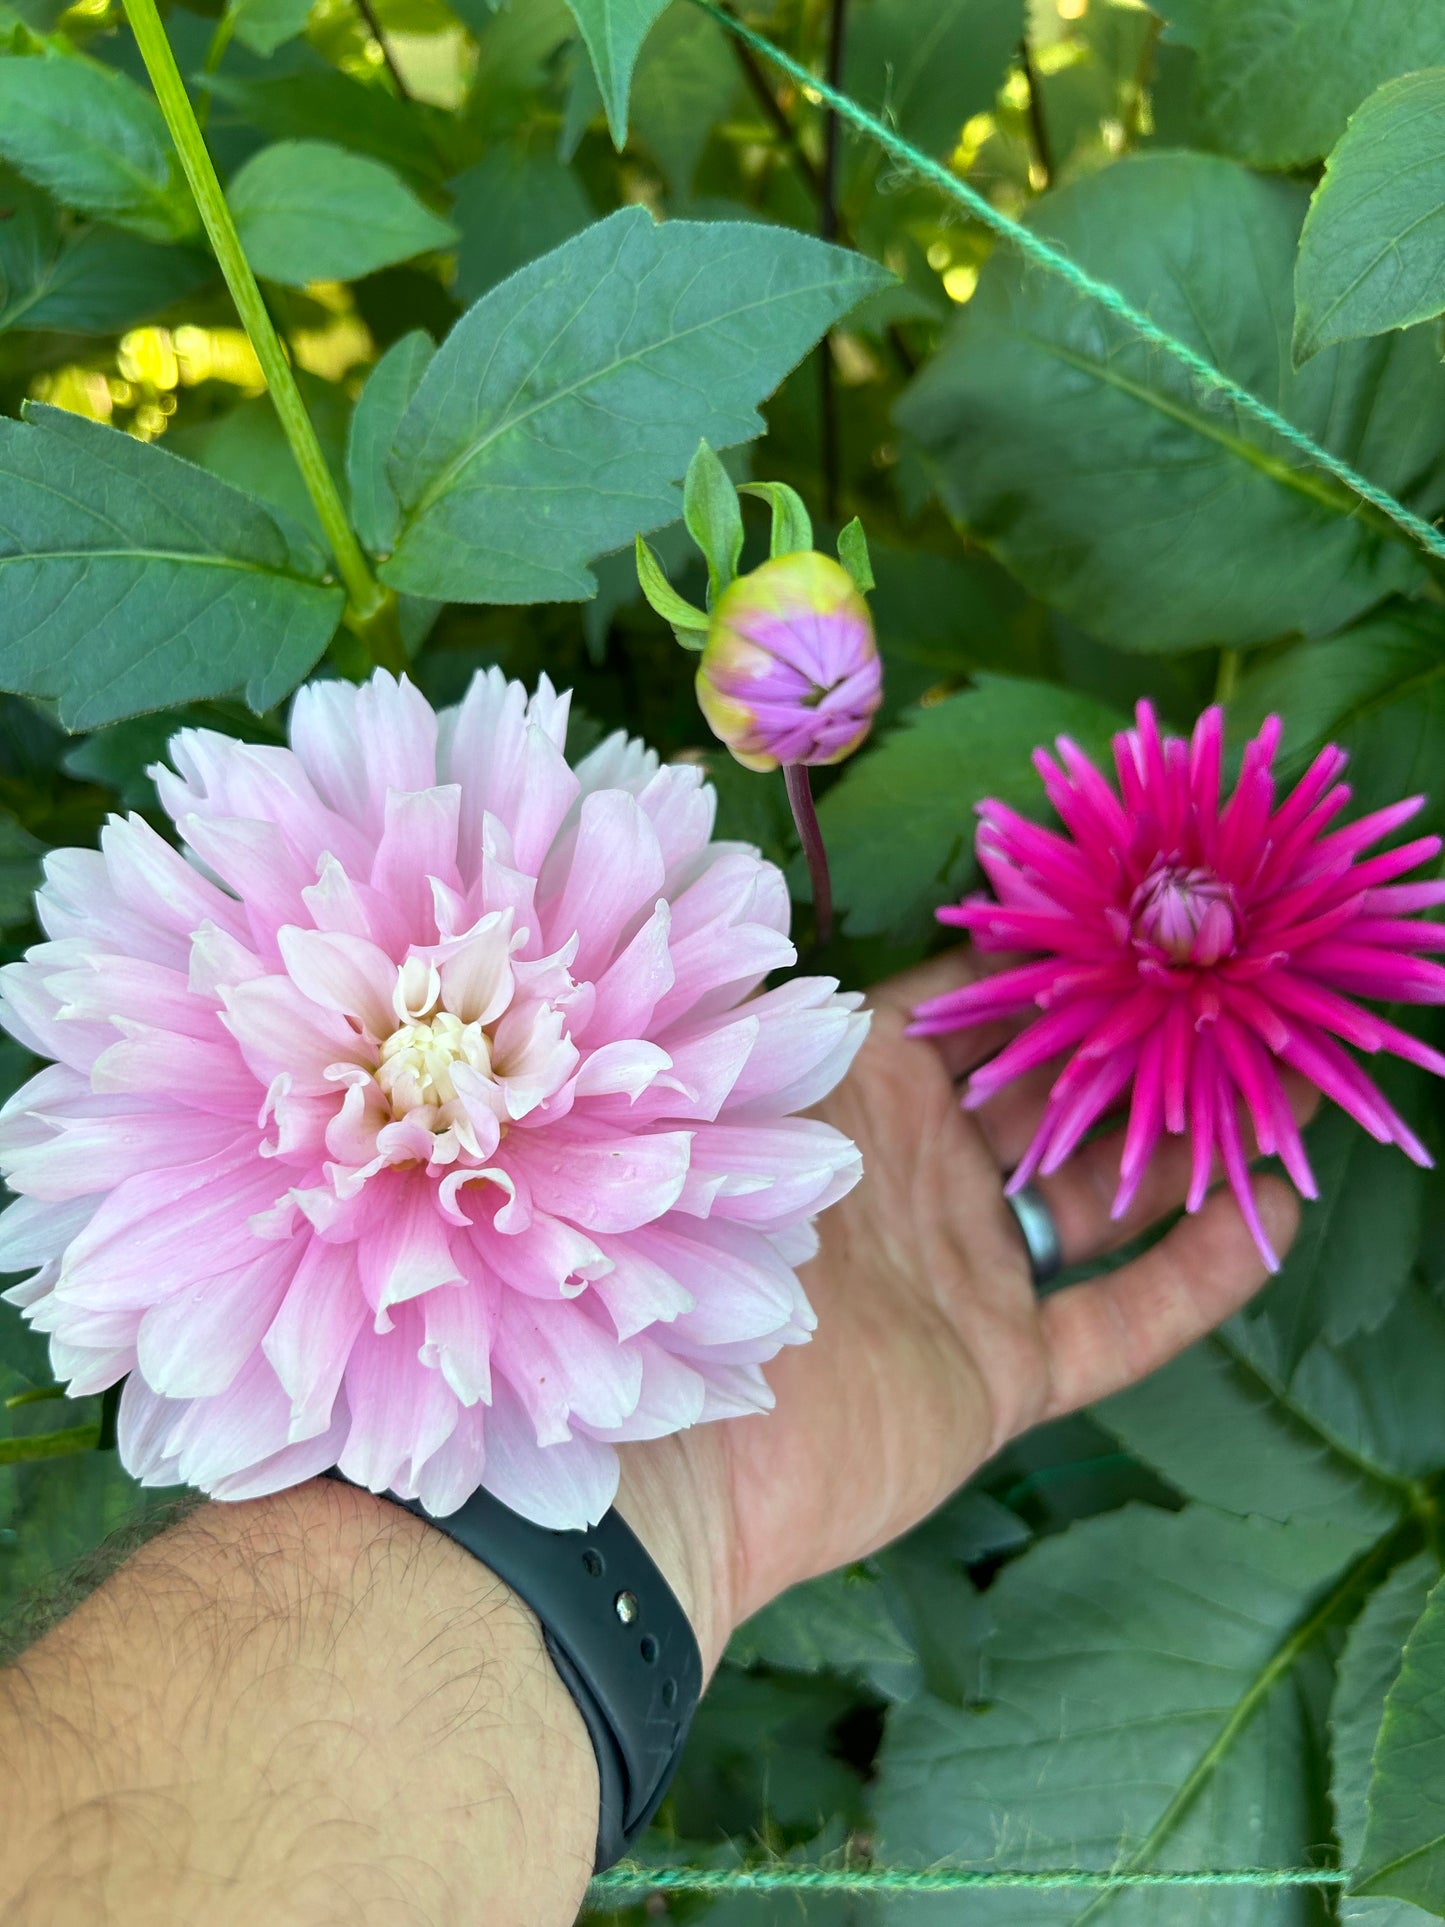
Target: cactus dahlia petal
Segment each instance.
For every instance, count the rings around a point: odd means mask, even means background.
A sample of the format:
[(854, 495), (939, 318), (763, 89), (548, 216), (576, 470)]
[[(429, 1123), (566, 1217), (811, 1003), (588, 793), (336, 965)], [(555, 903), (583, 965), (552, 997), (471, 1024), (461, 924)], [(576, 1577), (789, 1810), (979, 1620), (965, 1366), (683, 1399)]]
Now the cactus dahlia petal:
[(1034, 759), (1064, 833), (1030, 824), (997, 801), (980, 804), (979, 860), (994, 890), (938, 915), (970, 931), (979, 949), (1039, 952), (1038, 958), (920, 1006), (913, 1032), (933, 1035), (1036, 1009), (1039, 1013), (1000, 1054), (970, 1077), (966, 1102), (976, 1106), (1024, 1071), (1066, 1053), (1034, 1139), (1009, 1188), (1058, 1168), (1103, 1114), (1128, 1094), (1128, 1118), (1114, 1216), (1124, 1214), (1164, 1133), (1188, 1136), (1194, 1157), (1189, 1210), (1202, 1204), (1217, 1156), (1267, 1264), (1278, 1264), (1255, 1210), (1238, 1116), (1244, 1109), (1262, 1151), (1277, 1154), (1305, 1197), (1318, 1194), (1278, 1073), (1291, 1065), (1382, 1142), (1393, 1142), (1423, 1166), (1432, 1160), (1349, 1051), (1386, 1051), (1442, 1075), (1445, 1057), (1353, 999), (1445, 1003), (1445, 968), (1418, 953), (1445, 949), (1441, 924), (1411, 920), (1415, 911), (1445, 903), (1445, 880), (1398, 881), (1441, 853), (1435, 835), (1365, 854), (1415, 815), (1425, 799), (1411, 798), (1337, 829), (1328, 827), (1349, 802), (1344, 751), (1327, 746), (1281, 802), (1270, 770), (1282, 726), (1271, 717), (1245, 750), (1234, 794), (1221, 801), (1222, 712), (1207, 709), (1189, 741), (1162, 736), (1150, 705), (1140, 704), (1136, 728), (1115, 738), (1118, 792), (1067, 738)]
[(139, 818), (110, 821), (99, 851), (54, 852), (38, 904), (48, 939), (2, 973), (0, 1020), (34, 1051), (52, 1060), (0, 1113), (0, 1165), (19, 1200), (0, 1218), (0, 1268), (34, 1274), (7, 1294), (50, 1339), (54, 1371), (79, 1395), (126, 1378), (118, 1428), (123, 1461), (144, 1481), (194, 1483), (220, 1499), (265, 1494), (337, 1464), (356, 1482), (452, 1511), (480, 1484), (537, 1521), (571, 1527), (600, 1517), (617, 1483), (614, 1444), (769, 1406), (761, 1365), (814, 1327), (793, 1267), (814, 1249), (811, 1217), (857, 1181), (856, 1149), (826, 1125), (790, 1115), (831, 1089), (856, 1051), (866, 1020), (830, 980), (799, 980), (754, 996), (765, 974), (794, 961), (782, 877), (749, 849), (709, 842), (715, 801), (695, 768), (671, 767), (617, 734), (571, 770), (563, 755), (568, 704), (544, 679), (533, 698), (492, 670), (441, 716), (404, 680), (312, 684), (296, 696), (288, 749), (183, 730), (155, 780), (189, 853), (181, 856)]

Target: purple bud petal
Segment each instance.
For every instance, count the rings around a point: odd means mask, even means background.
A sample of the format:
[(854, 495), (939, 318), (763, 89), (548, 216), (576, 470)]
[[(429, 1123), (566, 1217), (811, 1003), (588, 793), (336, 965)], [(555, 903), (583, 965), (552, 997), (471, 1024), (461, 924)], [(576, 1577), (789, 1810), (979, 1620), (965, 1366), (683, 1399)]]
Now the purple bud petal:
[(717, 602), (695, 680), (700, 707), (715, 735), (748, 767), (765, 770), (788, 764), (820, 765), (841, 761), (864, 741), (882, 699), (881, 672), (869, 609), (844, 567), (830, 558), (809, 550), (776, 558), (734, 582)]

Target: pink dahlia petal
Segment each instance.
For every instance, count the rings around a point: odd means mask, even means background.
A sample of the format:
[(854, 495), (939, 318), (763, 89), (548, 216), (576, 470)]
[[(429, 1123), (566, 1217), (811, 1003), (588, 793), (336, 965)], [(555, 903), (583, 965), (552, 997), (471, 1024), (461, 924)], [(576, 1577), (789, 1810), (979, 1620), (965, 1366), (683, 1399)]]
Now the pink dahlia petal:
[(248, 1263), (195, 1284), (175, 1296), (153, 1304), (141, 1317), (136, 1337), (137, 1360), (149, 1384), (170, 1398), (209, 1397), (228, 1388), (259, 1346), (285, 1294), (295, 1268), (294, 1255), (283, 1245), (271, 1244)]
[(420, 1357), (426, 1343), (422, 1313), (415, 1303), (400, 1306), (391, 1330), (380, 1334), (365, 1325), (353, 1340), (344, 1375), (345, 1395), (352, 1422), (338, 1464), (347, 1477), (374, 1490), (392, 1489), (409, 1497), (421, 1468), (454, 1430), (460, 1411), (459, 1401), (439, 1369), (427, 1366)]
[(507, 1387), (500, 1387), (488, 1413), (486, 1460), (482, 1483), (503, 1503), (544, 1525), (559, 1529), (602, 1517), (616, 1495), (619, 1471), (615, 1448), (580, 1434), (538, 1452), (534, 1427), (522, 1404)]
[(323, 1433), (329, 1425), (346, 1363), (363, 1324), (371, 1322), (371, 1311), (362, 1293), (354, 1246), (329, 1244), (318, 1238), (307, 1239), (286, 1292), (260, 1344), (291, 1404), (287, 1435), (292, 1442)]
[(1117, 791), (1067, 738), (1034, 759), (1064, 831), (1041, 828), (993, 800), (982, 804), (977, 856), (997, 900), (977, 896), (939, 916), (970, 931), (977, 947), (1041, 952), (1031, 960), (929, 1001), (915, 1010), (912, 1035), (937, 1035), (1038, 1009), (1021, 1033), (970, 1078), (965, 1103), (977, 1106), (1022, 1074), (1057, 1059), (1061, 1065), (1036, 1137), (1010, 1182), (1017, 1189), (1037, 1170), (1054, 1170), (1112, 1104), (1128, 1098), (1116, 1216), (1126, 1211), (1163, 1136), (1187, 1137), (1193, 1149), (1188, 1209), (1202, 1205), (1218, 1157), (1266, 1263), (1275, 1265), (1248, 1183), (1241, 1106), (1262, 1150), (1276, 1152), (1305, 1197), (1316, 1188), (1278, 1073), (1282, 1063), (1310, 1079), (1376, 1137), (1427, 1163), (1426, 1149), (1345, 1049), (1388, 1050), (1440, 1075), (1445, 1057), (1352, 1000), (1445, 1003), (1445, 965), (1417, 953), (1445, 949), (1438, 926), (1409, 921), (1413, 913), (1445, 903), (1445, 883), (1396, 881), (1441, 854), (1434, 836), (1366, 855), (1418, 813), (1415, 797), (1331, 829), (1350, 794), (1338, 781), (1347, 757), (1328, 747), (1277, 807), (1272, 766), (1282, 726), (1272, 717), (1245, 749), (1233, 794), (1221, 797), (1222, 715), (1206, 710), (1188, 745), (1162, 733), (1150, 704), (1140, 704), (1135, 728), (1114, 739)]
[(695, 1302), (692, 1308), (678, 1311), (670, 1323), (666, 1343), (690, 1360), (706, 1356), (715, 1345), (731, 1351), (738, 1343), (748, 1343), (749, 1362), (759, 1362), (773, 1353), (755, 1347), (773, 1343), (779, 1330), (801, 1324), (810, 1328), (815, 1321), (792, 1267), (783, 1259), (772, 1241), (758, 1230), (718, 1220), (698, 1221), (676, 1216), (636, 1233), (633, 1247), (679, 1281), (686, 1279)]
[(389, 790), (384, 807), (384, 829), (373, 861), (370, 882), (374, 894), (390, 904), (399, 924), (415, 938), (435, 926), (435, 885), (459, 891), (458, 851), (460, 790), (455, 784), (405, 792)]
[[(69, 1117), (52, 1112), (37, 1121), (44, 1127), (44, 1138), (24, 1145), (11, 1138), (3, 1155), (11, 1189), (39, 1199), (58, 1200), (110, 1191), (129, 1178), (197, 1157), (208, 1157), (238, 1146), (242, 1135), (232, 1119), (174, 1111), (134, 1113), (127, 1109), (108, 1115)], [(64, 1155), (57, 1155), (59, 1139), (64, 1141)]]
[(243, 1472), (284, 1449), (287, 1442), (287, 1401), (267, 1361), (259, 1351), (253, 1352), (239, 1374), (225, 1390), (211, 1397), (176, 1400), (163, 1445), (168, 1458), (174, 1459), (179, 1480), (205, 1488)]
[(93, 1196), (78, 1195), (55, 1203), (25, 1196), (12, 1203), (0, 1218), (0, 1272), (25, 1272), (54, 1262), (57, 1274), (62, 1256), (95, 1215), (98, 1200)]
[(56, 1060), (0, 1111), (0, 1168), (20, 1195), (0, 1220), (0, 1267), (29, 1275), (5, 1294), (50, 1340), (53, 1369), (79, 1393), (128, 1376), (118, 1427), (124, 1462), (148, 1482), (188, 1480), (225, 1499), (270, 1492), (336, 1463), (357, 1480), (453, 1510), (480, 1484), (549, 1525), (576, 1526), (601, 1515), (617, 1484), (613, 1444), (768, 1405), (760, 1367), (814, 1324), (793, 1268), (815, 1250), (808, 1220), (857, 1177), (853, 1147), (822, 1125), (791, 1118), (841, 1077), (862, 1036), (863, 1017), (825, 981), (751, 995), (792, 954), (784, 880), (751, 850), (709, 842), (716, 802), (695, 767), (665, 768), (639, 744), (611, 737), (573, 773), (563, 757), (568, 703), (544, 679), (533, 697), (492, 670), (440, 719), (407, 680), (313, 684), (296, 696), (288, 749), (183, 731), (156, 781), (188, 848), (180, 854), (138, 817), (108, 824), (99, 852), (52, 852), (37, 909), (49, 939), (0, 974), (0, 1017), (32, 1050)]

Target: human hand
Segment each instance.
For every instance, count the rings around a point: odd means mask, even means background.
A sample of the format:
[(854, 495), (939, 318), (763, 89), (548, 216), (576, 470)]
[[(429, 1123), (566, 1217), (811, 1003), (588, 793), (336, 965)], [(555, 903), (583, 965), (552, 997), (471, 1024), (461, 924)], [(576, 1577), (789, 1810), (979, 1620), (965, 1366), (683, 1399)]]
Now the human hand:
[[(861, 1147), (865, 1178), (821, 1219), (822, 1251), (801, 1273), (820, 1322), (811, 1343), (784, 1352), (768, 1370), (777, 1409), (625, 1449), (621, 1507), (679, 1588), (711, 1664), (733, 1626), (791, 1584), (868, 1554), (925, 1516), (1007, 1441), (1037, 1423), (1073, 1411), (1143, 1377), (1240, 1308), (1268, 1274), (1231, 1195), (1219, 1189), (1147, 1252), (1118, 1270), (1039, 1299), (1002, 1180), (1032, 1137), (1054, 1069), (1018, 1081), (973, 1114), (961, 1111), (956, 1082), (1011, 1034), (1002, 1024), (928, 1041), (905, 1035), (913, 1006), (999, 964), (961, 949), (883, 984), (870, 997), (873, 1028), (850, 1073), (821, 1111)], [(1103, 1256), (1183, 1205), (1191, 1156), (1183, 1140), (1164, 1141), (1123, 1220), (1111, 1221), (1123, 1130), (1087, 1142), (1054, 1176), (1038, 1180), (1060, 1232), (1066, 1265)], [(1282, 1252), (1294, 1238), (1300, 1208), (1287, 1185), (1265, 1176), (1255, 1186), (1263, 1222)]]

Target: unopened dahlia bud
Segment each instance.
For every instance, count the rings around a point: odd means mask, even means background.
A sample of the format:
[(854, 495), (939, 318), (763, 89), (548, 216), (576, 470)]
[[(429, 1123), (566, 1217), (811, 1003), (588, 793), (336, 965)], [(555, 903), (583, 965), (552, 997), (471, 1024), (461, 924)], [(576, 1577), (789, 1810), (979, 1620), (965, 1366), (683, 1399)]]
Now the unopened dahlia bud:
[(882, 700), (881, 669), (868, 605), (843, 564), (812, 550), (778, 556), (731, 583), (714, 605), (696, 678), (699, 705), (713, 732), (745, 767), (765, 771), (788, 765), (820, 765), (840, 762), (860, 745)]

